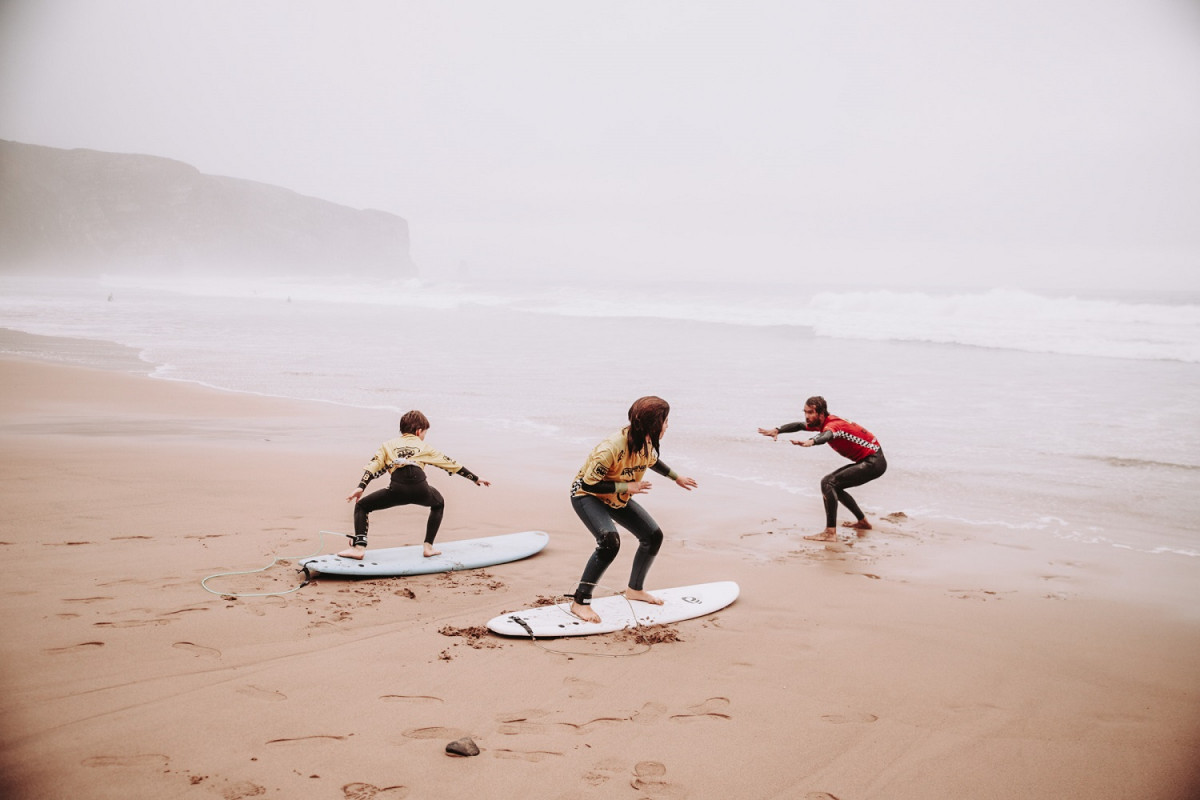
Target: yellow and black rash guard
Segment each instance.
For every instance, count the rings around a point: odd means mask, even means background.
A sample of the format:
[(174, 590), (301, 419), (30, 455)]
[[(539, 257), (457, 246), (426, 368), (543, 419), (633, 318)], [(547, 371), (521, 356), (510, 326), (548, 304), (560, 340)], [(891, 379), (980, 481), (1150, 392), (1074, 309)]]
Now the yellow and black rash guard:
[(423, 470), (427, 466), (434, 466), (442, 469), (451, 474), (458, 474), (474, 482), (478, 481), (478, 477), (449, 457), (425, 444), (417, 435), (405, 434), (384, 443), (364, 468), (364, 473), (358, 487), (365, 488), (370, 481), (386, 473), (391, 473), (403, 467), (414, 466)]
[(639, 451), (631, 453), (627, 446), (627, 427), (603, 440), (594, 448), (572, 484), (572, 496), (594, 495), (612, 508), (623, 508), (629, 501), (631, 496), (628, 490), (628, 483), (641, 480), (646, 470), (651, 469), (675, 481), (679, 477), (658, 458), (658, 453), (648, 444)]

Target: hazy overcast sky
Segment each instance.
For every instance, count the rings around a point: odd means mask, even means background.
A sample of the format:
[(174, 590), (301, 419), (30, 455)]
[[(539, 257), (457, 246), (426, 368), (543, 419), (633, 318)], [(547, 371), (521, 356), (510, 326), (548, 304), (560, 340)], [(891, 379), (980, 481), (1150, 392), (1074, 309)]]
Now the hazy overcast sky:
[(387, 0), (0, 0), (0, 138), (58, 147), (152, 154), (182, 160), (208, 173), (265, 181), (355, 207), (384, 209), (409, 219), (415, 259), (429, 277), (451, 277), (464, 262), (476, 276), (548, 274), (600, 280), (739, 277), (874, 286), (1084, 286), (1200, 289), (1200, 4), (1192, 0), (725, 0), (398, 2)]

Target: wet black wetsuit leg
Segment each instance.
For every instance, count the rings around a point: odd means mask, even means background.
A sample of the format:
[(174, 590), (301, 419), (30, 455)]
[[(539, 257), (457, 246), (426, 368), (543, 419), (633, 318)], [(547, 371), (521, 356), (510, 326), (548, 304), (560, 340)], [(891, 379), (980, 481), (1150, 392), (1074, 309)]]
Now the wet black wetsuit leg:
[(389, 485), (360, 499), (354, 509), (355, 540), (365, 540), (368, 532), (368, 517), (371, 512), (393, 507), (412, 504), (429, 507), (430, 511), (426, 526), (425, 542), (432, 544), (440, 528), (444, 513), (444, 499), (439, 491), (429, 484), (422, 469), (415, 466), (406, 466), (393, 471)]
[(624, 508), (614, 509), (594, 496), (572, 497), (572, 505), (580, 519), (597, 541), (597, 547), (590, 556), (574, 596), (575, 601), (585, 605), (590, 601), (595, 585), (618, 554), (620, 547), (620, 537), (616, 527), (617, 523), (630, 531), (640, 542), (635, 556), (628, 585), (631, 589), (642, 590), (645, 578), (661, 546), (664, 534), (651, 516), (633, 499)]
[(881, 450), (858, 462), (846, 465), (825, 476), (820, 483), (826, 515), (826, 527), (831, 528), (836, 527), (837, 505), (840, 501), (854, 515), (856, 520), (863, 520), (864, 516), (854, 499), (844, 489), (862, 485), (883, 475), (887, 468), (887, 462)]

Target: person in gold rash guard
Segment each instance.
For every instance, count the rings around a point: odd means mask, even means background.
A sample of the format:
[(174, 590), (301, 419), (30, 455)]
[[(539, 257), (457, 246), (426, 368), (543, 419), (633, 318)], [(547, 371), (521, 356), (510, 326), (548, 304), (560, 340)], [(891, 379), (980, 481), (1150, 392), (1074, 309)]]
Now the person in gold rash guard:
[(661, 474), (689, 491), (697, 486), (695, 479), (679, 476), (658, 458), (659, 443), (668, 426), (669, 405), (662, 398), (647, 396), (636, 401), (628, 411), (629, 425), (601, 442), (594, 448), (572, 484), (572, 506), (597, 543), (573, 596), (571, 612), (585, 621), (599, 623), (601, 618), (590, 606), (594, 588), (619, 551), (620, 539), (616, 525), (627, 528), (639, 541), (625, 598), (661, 605), (662, 601), (644, 590), (644, 579), (662, 543), (663, 534), (658, 525), (632, 496), (650, 491), (651, 483), (642, 479), (647, 468)]
[[(455, 461), (425, 444), (424, 440), (431, 423), (421, 411), (413, 410), (405, 413), (400, 420), (400, 437), (385, 442), (366, 466), (360, 483), (346, 500), (354, 504), (354, 534), (351, 538), (351, 546), (336, 555), (343, 557), (363, 560), (367, 545), (368, 516), (371, 512), (401, 505), (415, 504), (430, 508), (423, 547), (425, 558), (441, 554), (432, 547), (443, 518), (444, 500), (440, 492), (427, 482), (424, 467), (433, 466), (461, 476), (481, 486), (490, 486), (490, 482), (483, 480)], [(364, 492), (370, 481), (390, 472), (390, 485), (363, 497)]]

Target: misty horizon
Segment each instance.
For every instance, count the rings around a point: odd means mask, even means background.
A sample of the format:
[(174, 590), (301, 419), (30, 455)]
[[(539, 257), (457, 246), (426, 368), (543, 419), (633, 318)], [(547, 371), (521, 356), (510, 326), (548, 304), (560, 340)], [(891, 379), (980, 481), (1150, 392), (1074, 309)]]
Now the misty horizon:
[(200, 8), (125, 0), (83, 4), (18, 0), (0, 6), (0, 138), (52, 147), (150, 155), (189, 163), (203, 173), (263, 183), (357, 209), (378, 209), (409, 220), (413, 259), (428, 280), (506, 276), (515, 280), (748, 281), (919, 290), (1022, 288), (1050, 291), (1200, 291), (1200, 38), (1196, 7), (1175, 0), (996, 4), (949, 10), (938, 4), (794, 5), (614, 4), (603, 11), (536, 3), (431, 5), (215, 2)]

